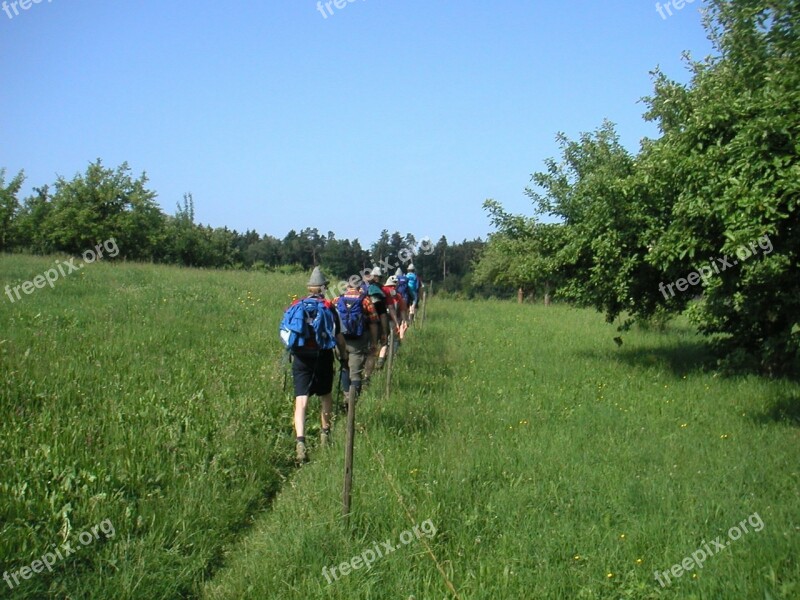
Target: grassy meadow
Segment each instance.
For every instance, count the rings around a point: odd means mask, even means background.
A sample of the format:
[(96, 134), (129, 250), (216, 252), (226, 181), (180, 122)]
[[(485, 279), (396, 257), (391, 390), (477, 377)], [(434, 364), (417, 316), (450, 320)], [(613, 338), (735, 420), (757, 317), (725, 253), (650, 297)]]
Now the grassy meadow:
[[(15, 303), (0, 298), (0, 407), (0, 569), (16, 570), (106, 519), (114, 524), (115, 536), (99, 539), (11, 590), (0, 581), (0, 598), (331, 598), (335, 599), (678, 598), (800, 598), (800, 385), (750, 376), (722, 377), (701, 367), (707, 357), (700, 339), (683, 322), (673, 323), (664, 331), (633, 330), (616, 346), (617, 331), (592, 311), (488, 301), (431, 300), (425, 325), (414, 327), (399, 353), (388, 399), (380, 376), (358, 405), (352, 518), (349, 531), (341, 523), (344, 427), (337, 421), (333, 449), (311, 448), (311, 462), (299, 470), (292, 465), (291, 400), (283, 393), (277, 323), (290, 295), (302, 289), (304, 277), (97, 263)], [(16, 284), (48, 269), (54, 259), (0, 256), (0, 284)], [(731, 543), (664, 587), (654, 578), (715, 539)], [(370, 550), (386, 554), (345, 575), (341, 564)], [(732, 541), (727, 532), (757, 513), (763, 526)], [(308, 424), (318, 423), (318, 403), (312, 401)]]
[[(16, 570), (106, 519), (114, 525), (114, 538), (96, 540), (57, 565), (13, 587), (0, 584), (0, 598), (178, 598), (195, 596), (199, 583), (219, 565), (224, 551), (255, 514), (263, 510), (292, 469), (291, 405), (283, 400), (277, 321), (291, 290), (302, 290), (303, 278), (251, 273), (186, 270), (169, 267), (97, 262), (11, 304), (5, 293), (0, 300), (0, 408), (0, 558), (2, 571)], [(0, 255), (0, 283), (15, 285), (53, 267), (53, 259)]]

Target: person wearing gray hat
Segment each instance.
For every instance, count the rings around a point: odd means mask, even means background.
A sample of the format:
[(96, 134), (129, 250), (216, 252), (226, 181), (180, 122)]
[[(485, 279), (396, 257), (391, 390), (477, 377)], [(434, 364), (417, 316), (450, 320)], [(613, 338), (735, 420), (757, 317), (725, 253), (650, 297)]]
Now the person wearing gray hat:
[(296, 457), (299, 462), (308, 461), (305, 441), (305, 419), (308, 400), (311, 395), (320, 396), (321, 406), (321, 445), (326, 446), (330, 441), (330, 435), (333, 399), (332, 394), (334, 375), (334, 347), (338, 347), (339, 355), (343, 360), (347, 360), (347, 351), (345, 339), (341, 332), (341, 322), (334, 306), (325, 298), (324, 293), (329, 282), (318, 267), (315, 267), (307, 283), (308, 296), (295, 302), (287, 311), (287, 315), (294, 309), (299, 315), (301, 333), (294, 337), (290, 349), (292, 357), (292, 371), (295, 395), (294, 425), (296, 436)]

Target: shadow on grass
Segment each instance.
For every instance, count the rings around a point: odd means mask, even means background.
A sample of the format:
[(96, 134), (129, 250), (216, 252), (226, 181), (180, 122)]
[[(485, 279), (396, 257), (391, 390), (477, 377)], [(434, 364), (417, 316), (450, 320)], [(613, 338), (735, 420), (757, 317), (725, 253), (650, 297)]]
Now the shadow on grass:
[(762, 424), (781, 423), (785, 423), (792, 426), (800, 427), (800, 393), (786, 396), (779, 396), (774, 399), (769, 409), (762, 414), (753, 416), (755, 421)]
[(710, 347), (701, 341), (692, 341), (670, 346), (627, 348), (623, 346), (615, 349), (610, 348), (609, 352), (589, 351), (580, 351), (579, 356), (601, 362), (606, 362), (610, 358), (614, 358), (631, 366), (642, 369), (662, 368), (669, 371), (678, 376), (683, 376), (691, 373), (712, 370), (716, 367), (716, 359)]

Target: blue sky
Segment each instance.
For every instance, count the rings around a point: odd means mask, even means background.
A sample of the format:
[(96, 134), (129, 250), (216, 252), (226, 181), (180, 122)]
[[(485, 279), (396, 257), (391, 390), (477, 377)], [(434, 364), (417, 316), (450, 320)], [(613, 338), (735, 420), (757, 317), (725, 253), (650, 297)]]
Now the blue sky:
[(688, 76), (680, 55), (686, 49), (699, 58), (711, 52), (699, 15), (700, 0), (662, 19), (653, 2), (634, 0), (539, 2), (516, 0), (355, 0), (322, 15), (315, 0), (223, 1), (184, 0), (42, 0), (10, 18), (0, 10), (0, 167), (7, 168), (7, 178), (24, 168), (28, 177), (24, 191), (83, 171), (96, 157), (112, 168), (126, 160), (137, 175), (145, 170), (162, 206), (171, 215), (185, 191), (193, 194), (198, 222), (284, 237), (289, 229), (313, 228), (372, 243), (382, 229), (457, 241), (486, 235), (492, 229), (480, 204), (492, 197), (514, 212), (531, 213), (531, 205), (523, 191), (546, 158), (558, 155), (555, 134), (561, 130), (571, 137), (599, 126), (605, 117), (616, 123), (624, 145), (635, 152), (642, 137), (658, 135), (655, 128), (642, 120), (641, 97), (651, 92), (650, 70), (657, 66), (683, 82)]

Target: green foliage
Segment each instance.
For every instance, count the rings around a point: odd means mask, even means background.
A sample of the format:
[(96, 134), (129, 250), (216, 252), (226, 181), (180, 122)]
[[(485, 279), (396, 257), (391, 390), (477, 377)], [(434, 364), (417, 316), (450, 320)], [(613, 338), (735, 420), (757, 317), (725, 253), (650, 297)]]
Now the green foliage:
[[(559, 134), (561, 161), (546, 160), (546, 171), (532, 175), (536, 188), (527, 189), (538, 215), (557, 219), (558, 240), (551, 247), (540, 242), (535, 219), (506, 215), (497, 203), (486, 202), (498, 232), (492, 236), (489, 249), (476, 268), (479, 279), (534, 286), (547, 273), (557, 274), (559, 295), (579, 305), (596, 307), (611, 321), (624, 316), (630, 322), (682, 311), (701, 293), (690, 312), (701, 332), (709, 336), (729, 358), (744, 354), (753, 357), (758, 368), (775, 375), (796, 369), (800, 352), (800, 166), (797, 142), (800, 137), (800, 42), (797, 21), (799, 0), (711, 0), (706, 23), (717, 54), (703, 61), (689, 62), (693, 78), (687, 86), (671, 81), (660, 71), (654, 71), (654, 90), (645, 117), (658, 123), (662, 134), (657, 140), (644, 140), (638, 156), (631, 156), (621, 145), (612, 125), (606, 122), (596, 131), (573, 141)], [(727, 257), (733, 265), (707, 278), (694, 292), (666, 293), (663, 287)]]
[[(708, 22), (719, 56), (692, 64), (693, 80), (685, 89), (657, 73), (657, 84), (647, 117), (657, 122), (665, 134), (643, 152), (644, 167), (655, 174), (646, 182), (654, 194), (672, 186), (670, 218), (662, 236), (656, 240), (650, 262), (665, 272), (685, 272), (724, 256), (735, 257), (737, 250), (767, 236), (774, 248), (768, 254), (761, 252), (720, 273), (717, 279), (705, 289), (703, 301), (694, 314), (703, 333), (719, 335), (727, 351), (743, 350), (756, 356), (762, 368), (775, 373), (789, 369), (797, 356), (800, 340), (792, 331), (800, 313), (800, 206), (800, 170), (797, 141), (800, 135), (800, 38), (796, 19), (800, 5), (796, 0), (774, 2), (712, 2)], [(669, 169), (655, 167), (667, 160)]]
[(49, 186), (37, 187), (20, 208), (17, 196), (24, 179), (22, 172), (6, 185), (0, 170), (0, 251), (25, 251), (38, 254), (60, 252), (77, 255), (112, 237), (116, 240), (122, 259), (175, 264), (192, 267), (294, 271), (297, 267), (307, 271), (320, 264), (333, 279), (346, 279), (376, 265), (394, 265), (391, 270), (408, 265), (409, 249), (413, 251), (418, 275), (425, 281), (439, 282), (435, 289), (460, 290), (469, 295), (478, 290), (487, 294), (489, 288), (473, 288), (469, 275), (473, 258), (483, 245), (481, 239), (450, 244), (443, 238), (433, 247), (425, 240), (417, 241), (414, 235), (384, 230), (369, 252), (358, 240), (337, 239), (331, 230), (324, 236), (315, 228), (292, 230), (282, 239), (248, 230), (243, 235), (226, 227), (213, 228), (196, 222), (194, 200), (191, 193), (185, 194), (174, 215), (165, 215), (155, 203), (156, 194), (147, 188), (146, 174), (134, 179), (126, 162), (115, 169), (105, 168), (99, 159), (71, 180), (59, 177), (52, 193)]
[(48, 238), (46, 224), (53, 206), (48, 185), (34, 190), (34, 195), (25, 199), (23, 206), (19, 212), (15, 224), (18, 235), (17, 242), (17, 249), (27, 250), (34, 253), (43, 254), (55, 251)]
[(137, 260), (153, 258), (162, 223), (161, 212), (155, 202), (155, 193), (146, 188), (147, 178), (144, 173), (137, 179), (132, 178), (127, 162), (114, 169), (105, 168), (99, 159), (89, 165), (84, 175), (78, 174), (70, 181), (60, 176), (55, 184), (55, 193), (43, 224), (50, 247), (72, 254), (78, 254), (100, 242), (114, 237), (120, 249), (121, 256)]
[(489, 212), (492, 223), (498, 231), (491, 235), (482, 253), (476, 258), (474, 279), (475, 283), (504, 286), (525, 291), (541, 288), (545, 294), (549, 294), (562, 281), (558, 252), (563, 246), (565, 229), (561, 224), (541, 223), (535, 219), (509, 214), (495, 200), (486, 200), (483, 207)]
[(21, 172), (6, 184), (5, 179), (5, 169), (0, 169), (0, 252), (7, 251), (14, 247), (17, 235), (17, 225), (15, 221), (20, 209), (20, 205), (17, 197), (25, 178), (24, 172)]

